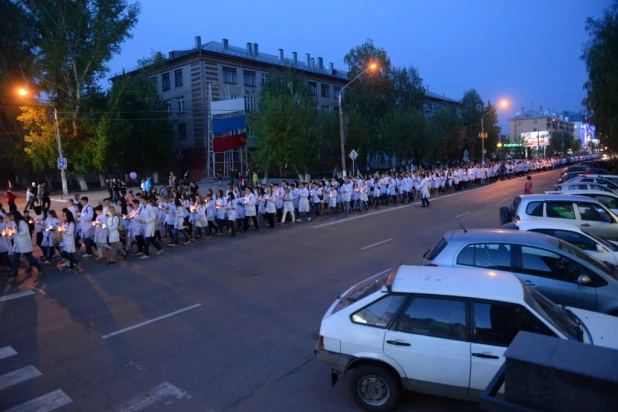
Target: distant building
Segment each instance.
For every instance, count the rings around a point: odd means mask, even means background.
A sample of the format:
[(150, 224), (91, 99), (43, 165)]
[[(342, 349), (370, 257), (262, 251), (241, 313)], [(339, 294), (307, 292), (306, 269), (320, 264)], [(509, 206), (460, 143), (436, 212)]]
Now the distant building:
[(460, 116), (461, 112), (461, 101), (450, 98), (443, 94), (439, 94), (428, 91), (425, 92), (425, 96), (423, 106), (424, 115), (425, 119), (429, 119), (443, 107), (450, 107), (455, 109)]
[(547, 111), (543, 111), (541, 106), (540, 110), (531, 109), (517, 113), (515, 117), (509, 119), (510, 129), (510, 138), (511, 142), (520, 143), (525, 147), (549, 146), (549, 139), (554, 133), (563, 132), (573, 135), (575, 130), (575, 125), (562, 115), (552, 114)]

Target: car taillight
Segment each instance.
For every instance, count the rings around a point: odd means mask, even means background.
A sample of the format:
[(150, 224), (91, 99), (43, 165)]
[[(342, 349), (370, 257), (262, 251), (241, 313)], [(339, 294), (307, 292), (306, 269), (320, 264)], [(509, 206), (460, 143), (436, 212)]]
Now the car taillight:
[(318, 346), (320, 350), (324, 350), (324, 337), (320, 335), (319, 338), (318, 342)]
[(438, 264), (428, 263), (423, 266), (435, 267), (438, 267), (438, 265), (436, 265)]

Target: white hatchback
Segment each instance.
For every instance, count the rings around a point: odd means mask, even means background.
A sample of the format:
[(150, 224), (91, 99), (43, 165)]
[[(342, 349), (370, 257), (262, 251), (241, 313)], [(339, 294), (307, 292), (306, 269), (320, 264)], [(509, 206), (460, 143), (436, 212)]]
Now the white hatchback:
[(341, 375), (351, 371), (350, 393), (359, 406), (369, 411), (385, 411), (394, 408), (398, 401), (402, 388), (406, 390), (476, 401), (503, 363), (505, 350), (520, 330), (618, 349), (618, 319), (607, 315), (556, 305), (509, 273), (482, 269), (460, 269), (402, 265), (372, 277), (352, 287), (331, 305), (321, 323), (320, 336), (315, 348), (316, 357), (330, 368), (333, 386)]

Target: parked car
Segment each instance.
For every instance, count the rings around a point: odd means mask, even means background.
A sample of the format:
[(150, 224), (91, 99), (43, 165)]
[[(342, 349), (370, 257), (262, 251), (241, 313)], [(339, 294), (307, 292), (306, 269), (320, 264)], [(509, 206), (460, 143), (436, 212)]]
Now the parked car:
[[(535, 288), (556, 303), (618, 316), (618, 273), (614, 266), (610, 266), (596, 259), (570, 244), (554, 237), (531, 232), (494, 229), (495, 230), (475, 230), (447, 232), (434, 248), (425, 255), (425, 264), (443, 267), (478, 267), (512, 272), (528, 285)], [(436, 247), (441, 249), (438, 254)]]
[(563, 183), (579, 176), (592, 175), (597, 175), (610, 174), (610, 172), (604, 169), (592, 168), (587, 168), (583, 171), (579, 171), (569, 172), (561, 176), (558, 181), (558, 184)]
[(608, 208), (613, 212), (618, 215), (618, 195), (614, 192), (606, 190), (575, 190), (570, 188), (566, 191), (548, 191), (544, 194), (565, 194), (572, 195), (583, 196), (595, 199)]
[(546, 194), (520, 195), (515, 197), (511, 207), (500, 207), (500, 225), (513, 221), (544, 220), (548, 219), (569, 224), (575, 224), (585, 231), (607, 240), (618, 240), (618, 216), (597, 200), (583, 196)]
[(317, 359), (331, 369), (331, 381), (334, 385), (342, 374), (350, 374), (349, 387), (353, 399), (361, 408), (371, 411), (389, 411), (397, 405), (401, 389), (476, 401), (504, 362), (504, 352), (519, 331), (526, 331), (589, 344), (618, 348), (618, 319), (603, 314), (558, 306), (510, 273), (483, 269), (456, 269), (401, 265), (363, 281), (344, 292), (330, 307), (322, 319), (319, 338), (314, 349)]
[[(604, 240), (598, 237), (583, 231), (576, 225), (559, 223), (547, 220), (536, 220), (532, 221), (520, 222), (517, 223), (513, 222), (502, 225), (499, 229), (510, 230), (516, 230), (543, 234), (555, 237), (573, 245), (599, 260), (618, 267), (618, 243)], [(615, 268), (609, 267), (613, 270)]]
[(598, 191), (602, 191), (611, 193), (615, 193), (613, 190), (607, 187), (600, 184), (594, 183), (572, 183), (570, 181), (562, 184), (555, 185), (554, 190), (556, 192), (563, 192), (575, 190), (582, 191), (593, 190)]
[(563, 183), (563, 185), (575, 184), (579, 183), (584, 184), (595, 184), (599, 185), (604, 186), (614, 191), (618, 189), (618, 185), (610, 180), (602, 178), (596, 177), (579, 176)]

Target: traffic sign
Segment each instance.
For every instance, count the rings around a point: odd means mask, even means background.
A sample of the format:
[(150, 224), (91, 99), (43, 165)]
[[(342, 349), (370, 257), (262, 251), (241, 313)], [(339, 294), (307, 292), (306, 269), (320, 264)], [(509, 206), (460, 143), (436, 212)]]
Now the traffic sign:
[(60, 169), (67, 169), (67, 159), (65, 158), (57, 158), (57, 168)]
[(354, 150), (353, 150), (349, 153), (349, 157), (354, 161), (358, 156), (358, 153)]

